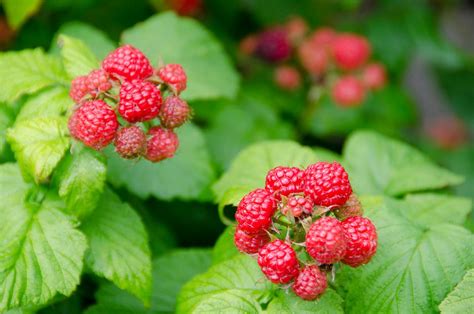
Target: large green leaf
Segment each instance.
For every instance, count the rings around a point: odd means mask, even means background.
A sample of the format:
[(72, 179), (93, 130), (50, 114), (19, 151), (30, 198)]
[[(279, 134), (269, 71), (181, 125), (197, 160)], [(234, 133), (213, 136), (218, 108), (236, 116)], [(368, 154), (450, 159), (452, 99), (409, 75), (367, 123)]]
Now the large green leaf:
[(76, 222), (62, 212), (63, 204), (51, 193), (46, 194), (40, 190), (28, 191), (28, 186), (24, 183), (17, 166), (13, 164), (2, 164), (0, 168), (0, 199), (0, 215), (2, 219), (0, 226), (0, 270), (0, 311), (18, 307), (34, 307), (46, 303), (59, 293), (66, 296), (70, 295), (79, 283), (83, 265), (83, 257), (87, 245), (85, 236), (79, 231), (75, 229)]
[(13, 110), (11, 110), (11, 108), (4, 105), (0, 104), (0, 160), (1, 160), (6, 150), (7, 145), (6, 136), (8, 128), (12, 125), (15, 119), (14, 116)]
[(61, 54), (65, 68), (67, 72), (71, 78), (88, 74), (92, 70), (99, 67), (99, 63), (95, 55), (88, 47), (85, 43), (78, 39), (64, 35), (60, 35), (58, 39), (58, 43), (61, 48)]
[(440, 311), (444, 314), (464, 313), (468, 313), (474, 309), (474, 269), (470, 269), (466, 274), (462, 280), (456, 287), (453, 291), (448, 294), (448, 295), (439, 306)]
[(269, 303), (267, 310), (267, 314), (300, 313), (323, 313), (327, 314), (340, 313), (344, 313), (342, 306), (343, 300), (333, 289), (327, 289), (321, 297), (314, 301), (309, 302), (301, 299), (292, 292), (287, 293), (282, 291)]
[(239, 252), (234, 244), (234, 240), (235, 226), (231, 225), (226, 228), (224, 232), (220, 235), (214, 247), (212, 254), (212, 260), (213, 264), (217, 264), (221, 262), (229, 259), (239, 254)]
[(188, 88), (183, 93), (183, 97), (188, 100), (217, 98), (222, 97), (233, 98), (237, 92), (239, 81), (238, 75), (230, 62), (223, 49), (215, 38), (202, 26), (192, 19), (179, 17), (169, 11), (153, 17), (124, 32), (122, 39), (124, 43), (132, 44), (143, 51), (155, 65), (160, 60), (166, 63), (180, 63), (184, 68), (188, 77)]
[(21, 121), (42, 117), (57, 117), (65, 114), (74, 104), (72, 100), (69, 96), (68, 89), (62, 86), (56, 86), (41, 91), (30, 96), (25, 102), (16, 118), (15, 123), (19, 123)]
[(15, 29), (20, 27), (26, 20), (29, 17), (36, 12), (39, 8), (43, 0), (3, 0), (3, 4), (6, 15), (10, 26)]
[(124, 203), (110, 190), (105, 190), (96, 208), (84, 222), (81, 228), (88, 238), (89, 244), (89, 249), (86, 253), (86, 264), (93, 272), (110, 280), (120, 288), (129, 291), (140, 298), (145, 304), (149, 304), (152, 284), (151, 271), (151, 259), (146, 230), (138, 214), (128, 205)]

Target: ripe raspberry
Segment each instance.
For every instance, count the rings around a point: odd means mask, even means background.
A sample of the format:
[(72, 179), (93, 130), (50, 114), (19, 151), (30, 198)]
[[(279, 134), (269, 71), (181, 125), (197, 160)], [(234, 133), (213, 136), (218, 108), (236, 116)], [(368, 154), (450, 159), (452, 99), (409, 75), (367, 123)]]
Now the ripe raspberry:
[(167, 5), (174, 11), (178, 14), (182, 16), (194, 16), (198, 14), (201, 10), (202, 6), (202, 0), (166, 0)]
[(116, 131), (119, 125), (115, 113), (111, 107), (101, 100), (95, 100), (93, 101), (86, 101), (72, 114), (69, 120), (68, 125), (71, 135), (82, 142), (86, 145), (97, 150), (104, 148), (112, 142), (115, 136)]
[(186, 87), (187, 83), (187, 76), (182, 66), (178, 64), (168, 64), (158, 70), (158, 75), (164, 83), (168, 84), (175, 93), (178, 94), (183, 91)]
[(306, 235), (306, 249), (310, 256), (311, 256), (318, 262), (322, 264), (332, 264), (341, 260), (344, 256), (346, 249), (346, 242), (343, 229), (341, 223), (336, 218), (330, 217), (323, 217), (313, 223)]
[(333, 210), (334, 213), (338, 219), (342, 220), (346, 219), (350, 217), (358, 216), (362, 216), (363, 214), (363, 209), (356, 195), (352, 194), (344, 205)]
[(112, 88), (112, 85), (109, 79), (109, 77), (108, 73), (101, 69), (97, 69), (90, 72), (87, 76), (86, 85), (87, 83), (88, 91), (92, 97), (96, 98), (98, 94), (105, 92)]
[(361, 81), (354, 77), (350, 75), (346, 75), (341, 77), (337, 80), (332, 88), (332, 97), (334, 102), (344, 107), (351, 107), (360, 105), (363, 101), (365, 97), (365, 90), (363, 85)]
[(328, 46), (332, 44), (336, 38), (337, 34), (335, 30), (329, 27), (323, 27), (316, 29), (310, 37), (311, 42), (312, 42), (317, 46)]
[(262, 59), (269, 62), (277, 62), (282, 61), (290, 57), (291, 52), (291, 48), (286, 32), (282, 29), (278, 28), (274, 28), (266, 31), (260, 34), (257, 45), (256, 50), (256, 55)]
[(304, 36), (308, 29), (308, 26), (304, 19), (300, 17), (296, 16), (292, 17), (292, 19), (291, 17), (285, 25), (285, 30), (287, 34), (288, 39), (293, 43), (298, 43)]
[(272, 221), (271, 219), (276, 209), (276, 202), (271, 192), (264, 189), (256, 189), (243, 197), (238, 206), (235, 217), (241, 229), (246, 232), (251, 233), (255, 233), (270, 227)]
[(145, 158), (153, 162), (158, 162), (168, 158), (172, 158), (177, 150), (179, 146), (179, 141), (177, 135), (171, 130), (160, 127), (153, 127), (147, 132), (150, 136), (147, 142), (147, 146)]
[(300, 74), (296, 68), (291, 66), (280, 66), (276, 68), (274, 75), (274, 80), (277, 85), (282, 89), (291, 91), (295, 90), (299, 88), (301, 84), (301, 78)]
[(371, 52), (371, 48), (369, 43), (366, 38), (355, 34), (345, 33), (347, 34), (342, 34), (337, 37), (332, 44), (333, 48), (333, 53), (336, 64), (343, 70), (351, 70), (357, 68), (366, 63), (370, 56)]
[(138, 49), (130, 45), (124, 45), (111, 52), (102, 62), (102, 68), (114, 78), (119, 77), (130, 80), (137, 79), (145, 79), (153, 74), (153, 69), (147, 57)]
[(78, 76), (71, 82), (71, 86), (69, 94), (70, 98), (76, 103), (80, 103), (87, 94), (88, 94), (89, 90), (87, 82), (87, 76)]
[(296, 167), (289, 167), (279, 166), (272, 169), (267, 173), (265, 189), (274, 195), (277, 200), (281, 199), (281, 195), (288, 196), (294, 193), (302, 193), (302, 184), (304, 173), (304, 171)]
[(378, 63), (371, 63), (364, 68), (362, 74), (362, 80), (365, 86), (370, 89), (376, 90), (380, 89), (385, 86), (387, 80), (385, 68), (382, 64)]
[(136, 126), (128, 126), (120, 129), (117, 133), (114, 143), (116, 152), (123, 158), (128, 159), (133, 159), (138, 157), (144, 154), (146, 149), (146, 136), (140, 127)]
[(130, 81), (124, 81), (121, 87), (119, 95), (120, 96), (119, 107), (118, 109), (121, 116), (127, 121), (131, 123), (150, 120), (158, 115), (162, 102), (161, 92), (151, 82), (139, 80), (134, 80)]
[(292, 216), (295, 217), (299, 217), (303, 215), (311, 215), (313, 211), (314, 204), (312, 200), (308, 197), (305, 197), (296, 195), (294, 196), (290, 196), (287, 200), (285, 205), (281, 208), (281, 212), (285, 215), (289, 212), (291, 212)]
[(329, 54), (327, 48), (321, 45), (315, 44), (312, 40), (307, 40), (300, 45), (298, 49), (298, 57), (301, 64), (305, 70), (314, 75), (320, 75), (324, 73), (327, 69), (329, 60)]
[(165, 100), (161, 108), (159, 115), (160, 120), (163, 127), (172, 129), (180, 126), (184, 124), (189, 118), (191, 114), (191, 110), (187, 103), (183, 100), (176, 96), (168, 96)]
[(248, 233), (242, 230), (241, 230), (238, 225), (234, 235), (234, 242), (238, 250), (244, 253), (251, 254), (257, 254), (260, 248), (264, 245), (270, 241), (270, 238), (266, 231), (260, 231), (256, 233), (252, 234), (253, 233)]
[(312, 300), (316, 299), (319, 295), (323, 294), (327, 287), (327, 281), (326, 274), (320, 270), (317, 266), (313, 265), (311, 266), (307, 266), (302, 269), (296, 279), (292, 287), (292, 288), (296, 295), (305, 300)]
[(278, 239), (263, 246), (258, 253), (258, 263), (262, 271), (268, 279), (274, 283), (281, 284), (288, 283), (298, 275), (299, 270), (299, 266), (296, 254), (292, 247), (288, 244)]
[(346, 238), (347, 246), (342, 262), (352, 267), (356, 267), (368, 263), (376, 252), (377, 248), (377, 237), (376, 228), (369, 219), (361, 217), (350, 217), (342, 222), (342, 226), (345, 237)]

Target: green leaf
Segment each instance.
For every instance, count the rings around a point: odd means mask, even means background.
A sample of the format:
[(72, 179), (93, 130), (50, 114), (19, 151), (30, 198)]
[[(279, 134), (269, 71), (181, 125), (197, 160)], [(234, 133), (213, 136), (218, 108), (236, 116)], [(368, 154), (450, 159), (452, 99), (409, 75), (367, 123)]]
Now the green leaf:
[(383, 194), (395, 196), (413, 192), (437, 189), (462, 183), (461, 177), (437, 166), (415, 149), (403, 143), (376, 133), (364, 131), (359, 131), (350, 136), (345, 145), (343, 154), (352, 185), (355, 191), (360, 194)]
[(101, 198), (97, 207), (83, 223), (81, 228), (87, 236), (89, 243), (89, 249), (86, 253), (86, 264), (96, 274), (110, 280), (120, 288), (129, 291), (141, 299), (145, 304), (149, 304), (151, 289), (151, 260), (147, 234), (144, 226), (138, 214), (128, 205), (124, 203), (110, 190), (106, 189)]
[(66, 119), (62, 118), (40, 118), (42, 117), (20, 122), (8, 131), (7, 138), (11, 145), (20, 166), (24, 174), (28, 174), (38, 183), (46, 182), (54, 169), (66, 151), (69, 146), (69, 139), (66, 135), (67, 131)]
[(223, 291), (214, 293), (205, 298), (201, 299), (199, 303), (190, 311), (179, 311), (176, 313), (200, 313), (204, 314), (209, 313), (226, 313), (230, 314), (235, 313), (263, 313), (260, 305), (248, 291), (236, 289), (230, 289)]
[(1, 192), (0, 214), (2, 221), (0, 228), (0, 257), (0, 289), (2, 293), (0, 297), (0, 311), (6, 310), (17, 307), (32, 307), (44, 304), (53, 298), (57, 293), (67, 296), (71, 294), (79, 283), (83, 265), (83, 257), (87, 245), (85, 236), (79, 231), (75, 229), (76, 222), (62, 212), (62, 203), (51, 193), (45, 194), (37, 193), (36, 198), (32, 198), (32, 194), (27, 198), (28, 185), (24, 183), (17, 166), (13, 164), (2, 164), (0, 168), (0, 183), (2, 187)]
[(65, 85), (69, 84), (67, 75), (58, 59), (45, 54), (42, 49), (38, 48), (37, 49), (25, 50), (18, 52), (9, 52), (0, 54), (0, 100), (10, 102), (22, 95), (33, 93), (49, 85)]
[(267, 310), (267, 314), (294, 313), (325, 313), (329, 314), (338, 313), (344, 313), (342, 305), (343, 300), (333, 289), (327, 289), (321, 297), (314, 301), (309, 302), (301, 299), (292, 292), (279, 292), (277, 296), (269, 303)]
[(469, 313), (474, 307), (474, 269), (470, 269), (466, 274), (462, 280), (456, 287), (453, 291), (448, 294), (448, 295), (439, 306), (439, 310), (440, 310), (442, 314), (446, 313)]
[(180, 146), (174, 158), (155, 164), (146, 160), (134, 161), (128, 161), (121, 158), (111, 150), (107, 152), (108, 159), (108, 178), (110, 182), (116, 186), (125, 188), (142, 198), (153, 196), (160, 199), (169, 200), (177, 198), (187, 200), (200, 198), (203, 194), (207, 192), (210, 185), (215, 179), (215, 173), (212, 167), (209, 155), (204, 138), (200, 130), (193, 125), (189, 124), (177, 130), (180, 142)]
[(1, 104), (0, 105), (0, 160), (2, 159), (5, 152), (7, 148), (7, 145), (6, 136), (8, 128), (13, 124), (14, 120), (15, 120), (13, 111), (8, 107)]
[(58, 194), (65, 200), (67, 207), (67, 212), (80, 218), (83, 218), (92, 212), (96, 206), (103, 191), (105, 183), (107, 170), (104, 156), (99, 153), (87, 148), (86, 148), (72, 154), (68, 154), (61, 162), (56, 171), (53, 180), (58, 188)]
[(71, 78), (88, 74), (92, 70), (99, 67), (99, 63), (93, 52), (89, 49), (85, 43), (78, 39), (64, 35), (60, 35), (58, 39), (58, 43), (61, 48), (61, 54), (65, 68), (67, 72)]
[(10, 26), (15, 29), (19, 28), (25, 21), (39, 9), (42, 2), (42, 0), (3, 0), (3, 4), (6, 15)]
[(235, 226), (232, 225), (227, 227), (224, 231), (219, 237), (213, 249), (212, 256), (212, 261), (213, 265), (217, 264), (224, 261), (228, 260), (235, 256), (239, 254), (239, 252), (235, 246), (234, 241)]
[(131, 44), (142, 50), (155, 64), (160, 60), (166, 63), (180, 63), (184, 68), (188, 77), (188, 87), (182, 94), (185, 99), (189, 100), (217, 98), (221, 97), (232, 98), (236, 95), (239, 83), (239, 78), (229, 59), (216, 39), (201, 25), (192, 19), (179, 17), (170, 11), (155, 16), (123, 33), (123, 42)]

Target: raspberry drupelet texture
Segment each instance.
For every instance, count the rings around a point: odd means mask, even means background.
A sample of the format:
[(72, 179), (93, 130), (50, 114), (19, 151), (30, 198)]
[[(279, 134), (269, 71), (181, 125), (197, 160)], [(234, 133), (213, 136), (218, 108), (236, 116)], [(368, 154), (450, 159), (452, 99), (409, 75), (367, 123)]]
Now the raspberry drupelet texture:
[(296, 278), (294, 284), (293, 282), (292, 288), (296, 295), (303, 299), (308, 301), (316, 299), (319, 296), (324, 293), (327, 287), (327, 281), (326, 274), (320, 270), (317, 266), (313, 265), (304, 267)]
[(346, 250), (342, 262), (352, 267), (356, 267), (368, 263), (376, 252), (377, 248), (377, 237), (376, 228), (369, 219), (362, 217), (350, 217), (342, 222), (342, 226), (347, 244)]
[(286, 204), (281, 207), (281, 211), (285, 216), (289, 211), (293, 217), (299, 217), (304, 216), (311, 215), (313, 211), (314, 203), (311, 198), (298, 195), (292, 195), (286, 200)]
[(310, 196), (313, 200), (315, 204), (328, 207), (344, 205), (352, 193), (352, 189), (349, 180), (348, 175), (344, 168), (337, 162), (330, 163), (326, 162), (319, 162), (309, 166), (304, 173), (304, 181), (303, 186), (305, 195)]
[(334, 84), (331, 90), (331, 95), (334, 102), (339, 105), (343, 107), (354, 107), (360, 105), (364, 101), (365, 95), (365, 88), (362, 82), (357, 78), (351, 75), (346, 75), (339, 78)]
[(274, 283), (284, 284), (289, 282), (297, 276), (299, 271), (299, 265), (296, 254), (291, 246), (281, 240), (277, 239), (263, 246), (258, 253), (258, 263), (262, 271), (267, 278)]
[(331, 217), (323, 217), (313, 223), (308, 231), (306, 235), (306, 249), (310, 256), (312, 257), (321, 264), (332, 264), (338, 262), (343, 258), (346, 251), (346, 240), (344, 234), (343, 227), (338, 219)]
[(158, 75), (164, 83), (170, 86), (173, 91), (177, 94), (181, 92), (186, 89), (187, 83), (187, 76), (182, 66), (178, 64), (168, 64), (158, 70)]
[(130, 80), (137, 79), (145, 79), (153, 74), (153, 69), (147, 57), (138, 49), (130, 45), (123, 45), (112, 52), (102, 61), (102, 68), (114, 78), (121, 78)]
[(357, 68), (361, 66), (366, 63), (370, 56), (371, 52), (371, 48), (369, 43), (366, 38), (355, 34), (345, 33), (346, 34), (341, 34), (336, 38), (332, 44), (334, 60), (339, 67), (344, 70), (352, 70)]
[(87, 79), (86, 82), (88, 87), (88, 91), (93, 98), (97, 97), (99, 94), (107, 91), (112, 88), (112, 85), (110, 81), (110, 78), (107, 72), (106, 72), (102, 69), (97, 69), (92, 71), (87, 75)]
[(333, 210), (334, 213), (338, 219), (342, 220), (346, 219), (350, 217), (358, 216), (362, 216), (363, 214), (363, 209), (361, 204), (359, 200), (355, 194), (352, 194), (344, 205)]
[(132, 159), (137, 158), (145, 153), (146, 149), (146, 135), (139, 126), (133, 125), (135, 126), (124, 127), (118, 130), (115, 139), (114, 143), (116, 152), (123, 158), (128, 159)]
[(255, 52), (257, 56), (266, 61), (271, 62), (277, 62), (282, 61), (290, 57), (291, 51), (291, 46), (285, 30), (280, 28), (273, 28), (264, 32), (259, 36)]
[(250, 233), (255, 233), (269, 228), (272, 222), (272, 217), (275, 212), (277, 207), (275, 198), (273, 197), (272, 193), (264, 189), (256, 189), (243, 197), (238, 206), (235, 216), (241, 230)]
[(176, 96), (170, 96), (166, 98), (161, 107), (159, 115), (160, 120), (163, 127), (172, 129), (180, 126), (184, 124), (190, 118), (191, 114), (191, 110), (188, 104), (183, 100)]
[(162, 102), (161, 92), (155, 85), (150, 82), (141, 80), (126, 81), (122, 84), (119, 95), (120, 96), (119, 107), (118, 109), (121, 116), (128, 122), (132, 123), (150, 120), (154, 118), (158, 115)]
[(70, 98), (76, 103), (80, 103), (88, 93), (89, 91), (88, 85), (87, 82), (87, 76), (78, 76), (71, 82), (71, 86), (69, 94)]
[(371, 63), (364, 68), (362, 72), (362, 81), (365, 86), (370, 89), (375, 90), (380, 89), (385, 86), (387, 79), (385, 68), (382, 64), (378, 63)]
[(274, 168), (269, 171), (266, 177), (266, 183), (265, 187), (270, 193), (274, 194), (276, 199), (280, 199), (282, 195), (285, 196), (289, 196), (290, 194), (302, 192), (302, 183), (304, 174), (303, 170), (296, 167), (289, 167), (279, 166)]
[(111, 107), (101, 100), (95, 100), (93, 101), (85, 101), (71, 116), (68, 125), (71, 135), (93, 149), (99, 150), (110, 144), (114, 138), (119, 124), (115, 113)]
[(271, 240), (267, 232), (262, 230), (256, 233), (248, 233), (242, 230), (241, 230), (238, 225), (234, 235), (234, 242), (238, 250), (244, 253), (251, 254), (257, 254), (260, 248)]
[(282, 89), (286, 90), (291, 91), (295, 90), (299, 88), (301, 84), (301, 75), (295, 67), (291, 66), (285, 66), (280, 66), (275, 69), (274, 76), (274, 80), (277, 86), (278, 86)]
[(147, 143), (146, 153), (145, 158), (153, 162), (158, 162), (168, 158), (172, 158), (177, 150), (179, 146), (179, 141), (177, 136), (172, 130), (166, 129), (158, 126), (156, 127), (152, 127), (148, 132), (149, 137)]

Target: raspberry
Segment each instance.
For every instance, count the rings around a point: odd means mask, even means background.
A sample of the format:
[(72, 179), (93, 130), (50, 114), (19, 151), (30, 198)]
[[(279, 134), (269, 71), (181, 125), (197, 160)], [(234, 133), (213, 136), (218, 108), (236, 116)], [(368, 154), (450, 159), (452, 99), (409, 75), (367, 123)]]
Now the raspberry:
[(262, 59), (269, 62), (277, 62), (282, 61), (290, 57), (291, 52), (291, 48), (286, 32), (282, 29), (278, 28), (274, 28), (266, 31), (260, 34), (256, 48), (256, 55)]
[(442, 116), (440, 117), (429, 119), (429, 123), (427, 123), (426, 130), (428, 136), (441, 148), (449, 150), (455, 149), (468, 142), (469, 138), (469, 132), (468, 128), (462, 120), (455, 116)]
[(338, 219), (342, 220), (346, 219), (350, 217), (358, 216), (362, 216), (363, 214), (363, 209), (356, 195), (352, 194), (344, 205), (333, 210), (334, 213)]
[(129, 80), (138, 79), (145, 79), (153, 74), (153, 69), (147, 57), (138, 49), (130, 45), (124, 45), (111, 52), (102, 62), (102, 68), (112, 76), (115, 78), (118, 77), (124, 78)]
[(356, 267), (368, 263), (376, 252), (377, 248), (377, 237), (376, 228), (369, 219), (361, 217), (350, 217), (342, 222), (342, 226), (345, 237), (346, 238), (347, 246), (342, 262), (352, 267)]
[(369, 43), (366, 38), (355, 34), (346, 33), (341, 35), (337, 36), (332, 45), (334, 58), (336, 63), (341, 69), (346, 70), (351, 70), (359, 67), (365, 63), (369, 59), (371, 52), (371, 48)]
[(143, 155), (146, 149), (146, 136), (140, 127), (136, 126), (128, 126), (120, 129), (117, 133), (114, 143), (116, 152), (123, 158), (128, 159), (133, 159)]
[(162, 102), (161, 92), (151, 82), (139, 80), (134, 80), (130, 81), (124, 81), (120, 90), (119, 113), (125, 120), (131, 123), (150, 120), (158, 115)]
[(97, 69), (90, 72), (87, 76), (86, 85), (87, 83), (88, 91), (92, 97), (96, 98), (98, 94), (105, 92), (112, 88), (112, 85), (109, 79), (109, 77), (108, 73), (101, 69)]
[(251, 35), (245, 37), (240, 41), (239, 46), (239, 51), (244, 55), (252, 55), (255, 51), (258, 43), (258, 39), (257, 36)]
[(313, 33), (310, 38), (311, 42), (315, 44), (317, 46), (327, 46), (331, 45), (334, 41), (336, 39), (337, 35), (336, 31), (329, 27), (323, 27), (316, 29)]
[(365, 90), (363, 85), (361, 81), (354, 77), (350, 75), (346, 75), (339, 78), (336, 82), (332, 88), (332, 97), (334, 102), (344, 107), (351, 107), (360, 105), (363, 101), (365, 97)]
[(302, 192), (302, 183), (304, 172), (300, 169), (296, 167), (289, 167), (279, 166), (272, 169), (267, 173), (265, 189), (271, 193), (275, 195), (276, 199), (280, 200), (281, 195), (288, 196), (293, 193), (298, 193)]
[(190, 118), (191, 110), (187, 103), (178, 97), (176, 96), (168, 96), (165, 100), (161, 108), (159, 115), (160, 120), (163, 127), (172, 129), (178, 127), (182, 125)]
[(182, 66), (178, 64), (168, 64), (158, 70), (158, 75), (164, 83), (168, 84), (175, 94), (178, 94), (186, 88), (187, 82), (187, 77), (185, 72)]
[(290, 91), (298, 89), (301, 84), (301, 78), (300, 74), (296, 68), (291, 66), (280, 66), (276, 68), (274, 75), (274, 80), (277, 85), (281, 88), (285, 90), (289, 90)]
[(69, 94), (71, 99), (76, 103), (80, 103), (87, 94), (88, 94), (89, 90), (87, 82), (87, 76), (78, 76), (72, 81), (70, 90)]
[(299, 271), (299, 266), (296, 254), (292, 247), (288, 244), (278, 239), (263, 246), (258, 253), (258, 263), (262, 271), (268, 279), (274, 283), (284, 284), (289, 282), (297, 276)]
[(71, 135), (82, 142), (86, 145), (97, 150), (99, 150), (105, 147), (111, 143), (115, 136), (116, 131), (119, 125), (116, 115), (112, 108), (103, 101), (101, 100), (96, 100), (92, 101), (85, 101), (71, 116), (68, 125)]
[(376, 90), (380, 89), (385, 86), (387, 80), (385, 68), (382, 64), (378, 63), (371, 63), (364, 68), (362, 74), (362, 80), (365, 86), (370, 89)]
[(346, 242), (342, 225), (336, 218), (330, 217), (323, 217), (312, 224), (306, 235), (306, 249), (310, 256), (311, 256), (318, 262), (322, 264), (332, 264), (341, 260), (344, 256), (346, 249)]
[(313, 211), (314, 204), (312, 200), (310, 198), (296, 195), (297, 196), (290, 196), (287, 200), (285, 205), (281, 208), (281, 212), (285, 215), (289, 212), (291, 212), (292, 216), (295, 217), (299, 217), (303, 215), (311, 215)]
[(235, 217), (241, 229), (246, 232), (253, 233), (266, 229), (271, 225), (273, 215), (276, 209), (276, 202), (271, 192), (264, 189), (256, 189), (243, 197), (238, 206)]
[(305, 70), (314, 75), (319, 75), (323, 74), (326, 70), (328, 65), (329, 59), (329, 55), (327, 49), (323, 46), (316, 44), (312, 40), (307, 40), (300, 45), (298, 49), (298, 57), (301, 64)]
[(145, 158), (153, 162), (158, 162), (168, 158), (172, 158), (177, 150), (179, 145), (179, 141), (177, 135), (171, 130), (160, 127), (153, 127), (148, 131), (150, 137), (147, 142), (147, 148)]
[(287, 34), (287, 36), (291, 42), (296, 43), (300, 41), (304, 36), (308, 29), (308, 26), (304, 19), (301, 18), (301, 17), (295, 16), (291, 18), (290, 18), (286, 24), (285, 25), (285, 30)]
[(319, 295), (323, 294), (327, 287), (327, 281), (326, 274), (320, 270), (317, 266), (313, 265), (304, 267), (296, 278), (292, 288), (296, 295), (305, 300), (312, 300), (316, 299)]
[(264, 245), (270, 241), (270, 238), (266, 231), (260, 231), (256, 233), (252, 234), (253, 233), (248, 233), (242, 230), (241, 230), (238, 225), (234, 235), (234, 242), (238, 250), (244, 253), (250, 254), (254, 254), (258, 253), (259, 249)]
[(202, 0), (165, 0), (170, 8), (177, 13), (182, 16), (194, 16), (198, 14), (201, 10), (202, 6)]

